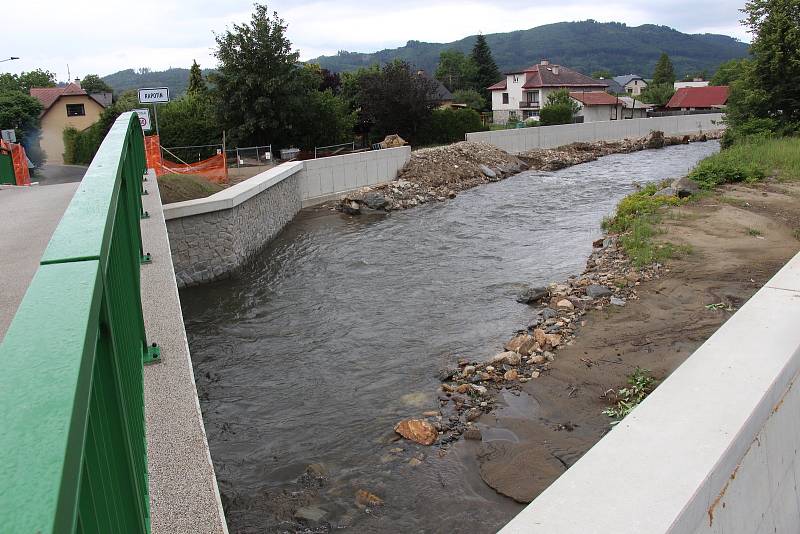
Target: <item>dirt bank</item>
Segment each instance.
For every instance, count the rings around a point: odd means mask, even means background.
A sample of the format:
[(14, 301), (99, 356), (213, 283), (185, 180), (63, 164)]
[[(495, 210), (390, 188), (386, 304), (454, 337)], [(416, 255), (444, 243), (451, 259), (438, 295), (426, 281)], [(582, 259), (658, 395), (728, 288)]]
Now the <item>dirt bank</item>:
[[(662, 220), (659, 241), (688, 246), (693, 252), (669, 261), (663, 268), (624, 278), (612, 290), (630, 292), (624, 306), (589, 304), (579, 318), (574, 338), (554, 348), (554, 362), (546, 364), (537, 378), (503, 391), (494, 409), (473, 423), (483, 436), (476, 451), (482, 479), (497, 491), (521, 502), (529, 502), (593, 445), (609, 430), (610, 419), (601, 413), (610, 403), (611, 392), (625, 385), (626, 377), (638, 366), (650, 370), (659, 381), (669, 375), (788, 260), (800, 249), (800, 184), (770, 183), (749, 186), (727, 186), (710, 196), (668, 210)], [(609, 243), (594, 255), (584, 276), (570, 281), (566, 293), (581, 295), (583, 280), (608, 269), (595, 265), (596, 258), (608, 258), (616, 272), (635, 272)], [(542, 306), (533, 306), (532, 315)]]
[(387, 184), (363, 188), (345, 195), (334, 204), (335, 209), (354, 215), (366, 210), (392, 211), (411, 208), (426, 203), (454, 198), (459, 192), (487, 183), (498, 181), (528, 169), (551, 171), (594, 160), (605, 155), (630, 152), (692, 142), (720, 138), (721, 130), (692, 136), (665, 137), (662, 132), (655, 131), (646, 137), (616, 141), (581, 142), (550, 149), (537, 149), (526, 152), (517, 157), (487, 143), (461, 142), (450, 145), (414, 151), (409, 161), (401, 170), (395, 180)]

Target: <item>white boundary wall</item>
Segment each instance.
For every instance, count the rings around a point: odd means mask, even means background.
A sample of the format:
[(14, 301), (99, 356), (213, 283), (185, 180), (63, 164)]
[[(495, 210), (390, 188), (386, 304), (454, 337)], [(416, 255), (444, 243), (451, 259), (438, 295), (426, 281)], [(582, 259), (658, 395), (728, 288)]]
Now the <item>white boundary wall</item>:
[(655, 390), (648, 398), (500, 531), (504, 534), (529, 533), (566, 534), (609, 533), (744, 534), (800, 532), (800, 509), (798, 501), (800, 430), (800, 386), (797, 382), (800, 365), (800, 257), (799, 253)]
[(470, 133), (466, 134), (466, 141), (484, 142), (494, 145), (512, 154), (518, 154), (535, 148), (552, 148), (576, 142), (590, 142), (604, 140), (608, 141), (644, 137), (652, 131), (661, 131), (667, 136), (695, 134), (723, 128), (723, 114), (697, 114), (652, 118), (632, 119), (513, 129)]

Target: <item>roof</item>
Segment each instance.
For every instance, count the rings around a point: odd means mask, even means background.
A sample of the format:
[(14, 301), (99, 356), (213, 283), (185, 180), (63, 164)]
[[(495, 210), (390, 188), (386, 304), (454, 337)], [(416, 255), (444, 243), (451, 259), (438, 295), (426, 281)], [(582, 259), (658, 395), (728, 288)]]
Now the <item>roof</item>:
[(654, 106), (650, 104), (637, 100), (629, 96), (619, 96), (618, 98), (625, 108), (646, 109), (652, 109)]
[(570, 92), (569, 96), (586, 106), (607, 105), (615, 105), (620, 103), (618, 98), (603, 91), (590, 91), (588, 92)]
[(435, 91), (434, 100), (441, 102), (446, 101), (450, 101), (454, 100), (454, 95), (438, 80), (433, 79), (437, 85)]
[(605, 82), (608, 86), (607, 91), (612, 94), (621, 93), (627, 93), (623, 86), (613, 79), (600, 78), (596, 80), (599, 82)]
[(37, 87), (30, 88), (30, 95), (38, 100), (42, 103), (45, 113), (61, 96), (87, 96), (98, 102), (101, 106), (106, 107), (107, 105), (102, 97), (99, 99), (89, 94), (77, 84), (73, 82), (61, 87), (49, 87), (45, 88)]
[(604, 81), (599, 81), (564, 66), (548, 64), (546, 65), (537, 64), (525, 69), (526, 77), (526, 82), (523, 86), (524, 89), (543, 87), (594, 87), (604, 89), (609, 85)]
[(641, 76), (634, 74), (630, 74), (626, 75), (616, 76), (612, 79), (622, 86), (624, 86), (634, 80), (639, 80), (646, 81)]
[(726, 104), (729, 93), (729, 86), (708, 86), (706, 87), (686, 87), (678, 89), (667, 104), (666, 108), (709, 108), (723, 106)]
[[(503, 76), (524, 73), (527, 79), (521, 89), (529, 89), (545, 87), (583, 87), (601, 89), (605, 90), (609, 85), (607, 81), (603, 80), (596, 80), (580, 73), (567, 67), (547, 63), (533, 65), (521, 71), (514, 71), (507, 73)], [(502, 80), (486, 88), (491, 91), (507, 89), (505, 76)]]

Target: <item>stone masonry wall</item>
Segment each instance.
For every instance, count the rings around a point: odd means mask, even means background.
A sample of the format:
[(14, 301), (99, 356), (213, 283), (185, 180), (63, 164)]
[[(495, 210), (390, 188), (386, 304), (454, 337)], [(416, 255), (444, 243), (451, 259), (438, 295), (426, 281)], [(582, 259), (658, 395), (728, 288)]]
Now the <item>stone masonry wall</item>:
[(292, 175), (233, 208), (167, 220), (169, 238), (178, 287), (184, 287), (226, 278), (260, 250), (286, 226), (301, 208), (302, 198), (297, 175)]

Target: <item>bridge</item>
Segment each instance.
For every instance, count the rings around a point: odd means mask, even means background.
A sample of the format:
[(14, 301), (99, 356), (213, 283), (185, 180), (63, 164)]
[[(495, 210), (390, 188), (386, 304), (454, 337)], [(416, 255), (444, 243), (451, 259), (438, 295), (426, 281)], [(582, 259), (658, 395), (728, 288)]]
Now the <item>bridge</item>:
[[(0, 191), (0, 208), (6, 216), (0, 236), (0, 364), (0, 429), (0, 530), (17, 533), (227, 533), (227, 529), (200, 412), (182, 319), (165, 218), (154, 176), (145, 172), (142, 131), (133, 113), (124, 114), (115, 122), (81, 183)], [(794, 258), (631, 414), (504, 528), (503, 532), (583, 533), (590, 532), (796, 532), (800, 521), (797, 486), (800, 394), (795, 382), (800, 373), (800, 256)], [(295, 174), (324, 193), (320, 168), (300, 169), (280, 168), (223, 197), (172, 208), (212, 215), (248, 202)], [(513, 131), (485, 141), (518, 148), (543, 141), (549, 131), (543, 126), (534, 133)], [(598, 124), (590, 131), (575, 124), (573, 140), (597, 134)], [(290, 198), (299, 207), (308, 191), (298, 186)], [(640, 127), (633, 120), (625, 128)]]

